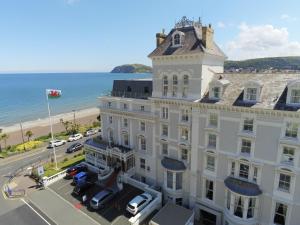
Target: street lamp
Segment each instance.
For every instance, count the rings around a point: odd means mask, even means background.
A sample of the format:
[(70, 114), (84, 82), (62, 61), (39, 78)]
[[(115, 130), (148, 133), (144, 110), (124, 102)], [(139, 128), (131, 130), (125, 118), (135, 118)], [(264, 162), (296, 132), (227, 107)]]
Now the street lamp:
[(73, 122), (75, 126), (75, 112), (77, 111), (73, 110), (72, 109), (73, 115)]

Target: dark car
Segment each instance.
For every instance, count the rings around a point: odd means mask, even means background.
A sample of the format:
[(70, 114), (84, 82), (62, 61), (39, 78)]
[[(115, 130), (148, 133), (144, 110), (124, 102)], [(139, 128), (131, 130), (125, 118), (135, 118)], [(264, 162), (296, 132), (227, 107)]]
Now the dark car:
[(72, 193), (75, 197), (76, 196), (82, 197), (85, 193), (86, 191), (90, 189), (93, 185), (92, 183), (83, 183), (81, 184), (80, 184), (75, 187), (74, 188)]
[(75, 152), (81, 150), (84, 146), (80, 143), (75, 143), (73, 144), (67, 148), (66, 153), (70, 153)]
[(75, 175), (81, 172), (85, 172), (88, 171), (87, 167), (84, 165), (75, 165), (77, 166), (73, 166), (67, 169), (66, 174), (66, 178), (69, 179), (73, 178)]

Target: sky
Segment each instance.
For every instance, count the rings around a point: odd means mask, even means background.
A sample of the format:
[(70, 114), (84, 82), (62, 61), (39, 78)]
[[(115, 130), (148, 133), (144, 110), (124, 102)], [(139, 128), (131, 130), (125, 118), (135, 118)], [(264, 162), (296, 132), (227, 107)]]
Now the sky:
[(168, 33), (174, 26), (176, 21), (180, 20), (183, 16), (196, 20), (200, 17), (203, 24), (213, 24), (215, 41), (225, 53), (229, 59), (240, 60), (259, 57), (300, 55), (300, 0), (294, 0), (157, 0), (0, 0), (0, 73), (27, 72), (100, 72), (110, 71), (114, 66), (129, 63), (139, 63), (151, 65), (151, 61), (147, 56), (155, 47), (155, 34), (163, 29)]

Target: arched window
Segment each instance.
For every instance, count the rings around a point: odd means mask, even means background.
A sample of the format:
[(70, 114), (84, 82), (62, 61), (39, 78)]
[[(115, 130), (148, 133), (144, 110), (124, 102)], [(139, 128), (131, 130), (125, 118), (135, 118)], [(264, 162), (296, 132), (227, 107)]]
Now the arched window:
[(129, 146), (129, 136), (127, 132), (123, 132), (125, 133), (122, 133), (122, 142), (123, 146)]
[(167, 96), (168, 90), (168, 80), (167, 76), (164, 76), (163, 79), (163, 96)]
[(176, 75), (174, 75), (173, 78), (173, 85), (172, 92), (172, 96), (175, 97), (177, 96), (178, 83), (178, 79)]
[(146, 149), (146, 140), (144, 136), (140, 136), (139, 139), (140, 144), (139, 142), (140, 145), (140, 149), (145, 151)]
[(183, 80), (183, 86), (182, 97), (185, 98), (187, 97), (188, 91), (189, 80), (188, 75), (184, 75)]
[(180, 45), (180, 35), (179, 34), (175, 34), (174, 37), (174, 45)]

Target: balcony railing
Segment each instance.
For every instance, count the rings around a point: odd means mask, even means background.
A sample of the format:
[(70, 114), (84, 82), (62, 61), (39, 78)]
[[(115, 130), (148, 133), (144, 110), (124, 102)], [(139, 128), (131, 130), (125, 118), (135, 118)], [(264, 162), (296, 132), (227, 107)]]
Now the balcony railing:
[(125, 98), (132, 98), (143, 99), (147, 99), (153, 95), (150, 93), (138, 92), (134, 92), (118, 91), (112, 91), (108, 93), (107, 92), (106, 96), (118, 97)]
[(113, 142), (109, 143), (109, 142), (104, 140), (99, 137), (95, 137), (97, 138), (90, 139), (85, 142), (86, 145), (89, 145), (93, 147), (99, 148), (105, 150), (109, 149), (113, 149), (117, 148), (121, 153), (127, 153), (134, 150), (131, 149), (131, 148), (116, 144), (112, 143)]

